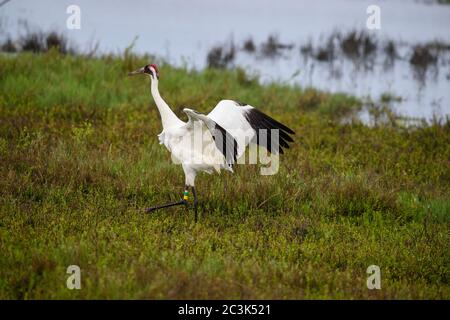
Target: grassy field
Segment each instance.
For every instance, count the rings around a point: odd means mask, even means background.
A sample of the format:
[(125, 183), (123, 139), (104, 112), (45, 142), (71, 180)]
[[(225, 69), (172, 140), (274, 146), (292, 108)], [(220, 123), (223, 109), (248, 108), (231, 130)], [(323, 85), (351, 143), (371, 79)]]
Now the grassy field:
[[(361, 105), (357, 98), (278, 84), (262, 85), (241, 70), (192, 72), (161, 63), (160, 92), (180, 117), (184, 106), (207, 112), (221, 99), (226, 98), (244, 101), (275, 117), (296, 131), (295, 143), (282, 158), (278, 175), (260, 177), (258, 165), (237, 166), (234, 174), (198, 175), (197, 187), (201, 207), (199, 221), (194, 224), (193, 211), (178, 207), (146, 215), (137, 209), (180, 198), (185, 178), (181, 168), (172, 164), (167, 150), (158, 144), (157, 135), (161, 130), (160, 119), (149, 91), (149, 79), (142, 77), (127, 78), (126, 73), (153, 61), (150, 57), (136, 57), (128, 52), (121, 57), (92, 58), (59, 54), (53, 50), (44, 54), (0, 55), (0, 299), (88, 299), (92, 298), (159, 299), (201, 298), (286, 299), (320, 298), (381, 299), (450, 299), (449, 241), (450, 209), (450, 121), (441, 121), (418, 128), (405, 128), (393, 122), (370, 127), (355, 122), (345, 124), (342, 120)], [(366, 268), (373, 263), (381, 268), (381, 290), (368, 290)], [(68, 265), (78, 265), (81, 269), (81, 290), (67, 290)]]

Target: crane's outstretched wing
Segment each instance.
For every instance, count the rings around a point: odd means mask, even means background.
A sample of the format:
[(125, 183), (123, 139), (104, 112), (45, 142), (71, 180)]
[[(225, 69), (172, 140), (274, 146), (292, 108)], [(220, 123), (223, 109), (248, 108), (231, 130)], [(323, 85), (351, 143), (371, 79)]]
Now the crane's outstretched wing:
[(193, 121), (200, 121), (205, 124), (207, 128), (211, 134), (217, 148), (221, 152), (225, 158), (225, 162), (227, 166), (231, 169), (233, 164), (237, 161), (237, 143), (233, 136), (222, 127), (213, 120), (206, 116), (195, 111), (190, 109), (184, 108), (183, 111), (188, 115), (189, 121), (187, 124), (189, 126), (193, 125)]
[[(207, 116), (226, 130), (238, 141), (238, 158), (243, 154), (246, 146), (250, 143), (255, 143), (266, 148), (270, 152), (283, 154), (283, 148), (289, 148), (288, 142), (294, 142), (290, 135), (295, 134), (294, 131), (260, 111), (249, 105), (231, 100), (222, 100), (216, 106)], [(274, 129), (277, 129), (278, 139), (275, 139), (275, 133)]]

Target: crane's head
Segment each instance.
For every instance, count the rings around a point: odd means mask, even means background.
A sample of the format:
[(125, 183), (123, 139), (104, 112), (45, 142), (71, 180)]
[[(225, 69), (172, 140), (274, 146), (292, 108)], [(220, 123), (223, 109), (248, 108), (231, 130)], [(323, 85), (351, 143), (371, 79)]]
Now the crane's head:
[(159, 73), (156, 64), (149, 64), (145, 66), (132, 72), (129, 72), (128, 75), (131, 76), (141, 74), (148, 75), (153, 79), (159, 79)]

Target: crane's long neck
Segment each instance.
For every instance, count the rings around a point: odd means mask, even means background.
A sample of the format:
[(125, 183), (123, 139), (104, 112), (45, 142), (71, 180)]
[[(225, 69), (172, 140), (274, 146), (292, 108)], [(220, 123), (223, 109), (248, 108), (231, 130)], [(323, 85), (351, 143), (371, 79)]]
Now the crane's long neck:
[(159, 92), (158, 85), (158, 79), (153, 79), (152, 77), (151, 82), (151, 93), (155, 102), (161, 117), (163, 129), (167, 128), (178, 123), (182, 122), (175, 114), (170, 108), (166, 102), (164, 101)]

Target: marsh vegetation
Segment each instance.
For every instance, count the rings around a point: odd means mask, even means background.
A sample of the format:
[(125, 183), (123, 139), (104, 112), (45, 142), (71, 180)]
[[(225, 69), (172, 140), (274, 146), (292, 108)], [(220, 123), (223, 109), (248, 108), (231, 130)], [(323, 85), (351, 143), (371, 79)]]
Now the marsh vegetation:
[[(222, 298), (262, 299), (329, 298), (409, 299), (414, 298), (450, 299), (449, 295), (450, 125), (449, 119), (439, 119), (416, 126), (403, 126), (394, 113), (370, 127), (350, 117), (361, 108), (361, 100), (350, 95), (276, 83), (263, 84), (241, 69), (207, 69), (199, 71), (176, 67), (160, 61), (161, 93), (178, 115), (186, 105), (204, 113), (223, 98), (243, 100), (271, 115), (295, 130), (295, 144), (282, 158), (279, 173), (273, 176), (259, 176), (259, 166), (236, 166), (235, 174), (205, 175), (197, 181), (202, 213), (196, 224), (191, 213), (179, 207), (146, 215), (137, 209), (169, 200), (179, 200), (183, 170), (171, 163), (169, 155), (159, 144), (156, 136), (161, 130), (159, 118), (149, 92), (147, 79), (126, 78), (127, 72), (156, 59), (149, 56), (137, 56), (128, 51), (122, 56), (107, 55), (94, 57), (62, 53), (57, 47), (38, 54), (26, 52), (0, 56), (0, 299), (79, 298), (167, 298), (171, 299)], [(82, 271), (82, 290), (66, 289), (66, 267), (78, 264)], [(373, 264), (380, 266), (382, 273), (382, 290), (368, 290), (366, 268)], [(380, 117), (387, 115), (383, 107), (396, 97), (387, 95), (373, 106)]]

